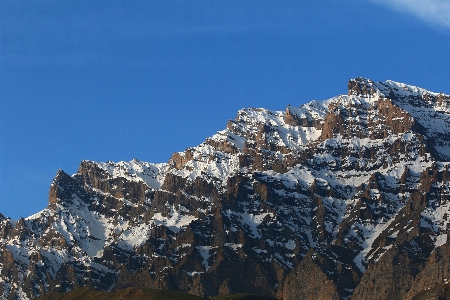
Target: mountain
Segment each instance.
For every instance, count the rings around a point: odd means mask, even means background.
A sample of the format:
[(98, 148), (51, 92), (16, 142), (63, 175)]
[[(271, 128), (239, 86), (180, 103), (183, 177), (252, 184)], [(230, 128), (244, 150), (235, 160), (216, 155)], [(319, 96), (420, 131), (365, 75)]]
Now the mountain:
[[(144, 288), (134, 288), (132, 287), (124, 289), (118, 289), (111, 292), (105, 292), (82, 287), (84, 288), (78, 288), (68, 292), (62, 293), (53, 293), (35, 299), (42, 300), (76, 300), (80, 299), (87, 300), (121, 300), (125, 299), (130, 300), (203, 300), (206, 298), (179, 292), (171, 291), (156, 290)], [(228, 294), (209, 298), (211, 300), (277, 300), (273, 298), (263, 296), (243, 294)]]
[(55, 292), (65, 292), (82, 286), (105, 291), (133, 287), (180, 291), (205, 297), (233, 293), (247, 293), (287, 299), (411, 299), (427, 290), (444, 286), (450, 277), (450, 243), (448, 237), (450, 219), (450, 96), (393, 81), (379, 82), (358, 78), (348, 81), (348, 93), (323, 101), (312, 101), (300, 107), (288, 106), (284, 112), (250, 108), (239, 111), (235, 120), (229, 121), (227, 127), (198, 146), (173, 155), (168, 163), (156, 164), (133, 160), (129, 162), (106, 162), (82, 161), (76, 174), (71, 176), (60, 170), (51, 184), (48, 207), (35, 215), (15, 221), (0, 215), (0, 278), (3, 299), (29, 299)]

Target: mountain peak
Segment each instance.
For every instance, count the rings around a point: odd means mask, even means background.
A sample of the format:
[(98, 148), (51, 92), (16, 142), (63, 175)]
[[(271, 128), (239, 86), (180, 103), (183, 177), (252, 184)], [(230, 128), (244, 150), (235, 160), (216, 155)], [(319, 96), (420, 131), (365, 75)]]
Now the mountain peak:
[(251, 108), (240, 110), (225, 128), (199, 145), (174, 154), (168, 163), (156, 164), (137, 160), (116, 162), (82, 161), (76, 174), (71, 175), (59, 170), (51, 185), (48, 208), (14, 224), (0, 215), (0, 255), (3, 259), (0, 277), (4, 299), (26, 299), (53, 292), (61, 292), (83, 286), (107, 291), (132, 286), (177, 290), (203, 296), (212, 296), (222, 293), (247, 293), (264, 295), (286, 300), (305, 296), (320, 299), (412, 298), (431, 284), (437, 284), (450, 277), (448, 259), (449, 243), (450, 213), (450, 97), (394, 81), (376, 82), (362, 77), (348, 81), (348, 94), (321, 101), (312, 101), (299, 107), (288, 105), (284, 111)]
[(378, 90), (375, 84), (372, 80), (360, 77), (353, 79), (351, 79), (348, 83), (348, 95), (350, 96), (365, 97), (363, 98), (371, 97), (375, 97), (377, 94)]

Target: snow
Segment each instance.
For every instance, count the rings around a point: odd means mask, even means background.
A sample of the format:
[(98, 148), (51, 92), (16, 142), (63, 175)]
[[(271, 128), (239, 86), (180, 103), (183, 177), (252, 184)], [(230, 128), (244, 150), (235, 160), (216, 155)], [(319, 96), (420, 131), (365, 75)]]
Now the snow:
[(9, 279), (7, 278), (2, 282), (0, 282), (0, 285), (2, 285), (1, 289), (2, 291), (2, 295), (3, 299), (8, 299), (9, 296), (12, 288), (11, 284), (10, 284), (5, 281)]
[(178, 232), (182, 230), (187, 226), (193, 221), (199, 219), (191, 215), (182, 215), (182, 210), (178, 210), (172, 205), (169, 217), (165, 217), (160, 213), (155, 213), (153, 217), (153, 221), (156, 227), (162, 225), (168, 228), (174, 232)]
[(274, 253), (274, 255), (279, 263), (280, 263), (285, 266), (289, 269), (292, 269), (293, 268), (293, 264), (289, 261), (285, 259), (282, 255), (278, 253)]
[(182, 170), (172, 170), (173, 173), (179, 176), (193, 180), (198, 177), (211, 181), (211, 178), (216, 179), (220, 179), (220, 184), (223, 185), (227, 183), (223, 179), (227, 178), (237, 173), (239, 169), (239, 156), (218, 151), (211, 145), (204, 143), (195, 148), (194, 157), (191, 161), (187, 162)]
[(198, 251), (203, 260), (202, 263), (202, 264), (205, 268), (207, 271), (210, 267), (208, 261), (210, 257), (210, 252), (214, 249), (219, 248), (216, 246), (196, 246), (196, 248)]
[(238, 251), (238, 249), (243, 247), (243, 244), (228, 243), (224, 243), (224, 246), (232, 249), (235, 251)]
[(94, 257), (101, 254), (105, 244), (108, 232), (108, 225), (105, 217), (89, 210), (85, 203), (74, 193), (72, 196), (72, 202), (75, 204), (71, 206), (71, 210), (65, 210), (62, 208), (58, 209), (60, 220), (59, 220), (52, 223), (52, 227), (64, 237), (69, 244), (75, 241), (80, 245), (88, 257)]
[(43, 258), (43, 262), (46, 268), (46, 270), (50, 273), (51, 277), (51, 279), (55, 279), (56, 275), (57, 272), (62, 264), (70, 260), (68, 253), (62, 251), (58, 251), (57, 249), (44, 249), (40, 251), (39, 252)]
[(261, 253), (268, 253), (268, 251), (263, 249), (259, 249), (259, 248), (254, 247), (252, 248), (256, 253), (260, 254)]
[(397, 236), (399, 232), (399, 230), (396, 230), (395, 232), (388, 236), (388, 238), (393, 238), (393, 239), (397, 238)]
[[(434, 199), (429, 201), (428, 207), (422, 212), (421, 216), (420, 225), (421, 227), (430, 229), (434, 234), (435, 247), (443, 246), (447, 241), (447, 234), (450, 227), (450, 201), (444, 201), (443, 203), (439, 203), (439, 199)], [(440, 188), (449, 192), (450, 182), (446, 182), (440, 183)]]
[(17, 288), (16, 294), (18, 295), (19, 299), (25, 300), (29, 300), (30, 299), (27, 294), (23, 291), (22, 287), (21, 286)]
[(368, 224), (364, 226), (360, 224), (361, 225), (357, 228), (363, 232), (363, 240), (362, 244), (363, 250), (359, 252), (359, 254), (353, 259), (358, 268), (363, 272), (365, 271), (365, 267), (362, 264), (368, 260), (367, 254), (372, 250), (372, 245), (375, 240), (384, 230), (388, 228), (390, 224), (395, 220), (395, 216), (386, 222), (382, 222), (376, 225)]
[(123, 161), (116, 163), (110, 161), (105, 163), (99, 162), (93, 162), (108, 173), (114, 178), (124, 178), (130, 181), (143, 182), (149, 187), (154, 189), (158, 189), (160, 188), (164, 178), (164, 174), (169, 165), (165, 164), (155, 164), (144, 162), (139, 161), (136, 159), (131, 160), (133, 161), (127, 162)]
[(266, 216), (274, 217), (273, 213), (264, 213), (260, 214), (246, 213), (236, 212), (231, 210), (227, 210), (223, 212), (225, 216), (229, 218), (233, 223), (238, 222), (245, 228), (250, 231), (253, 237), (258, 238), (262, 236), (259, 231), (258, 226), (262, 224), (263, 221)]
[(236, 134), (228, 130), (223, 130), (218, 132), (210, 138), (212, 141), (221, 142), (226, 141), (231, 144), (235, 145), (240, 151), (243, 151), (246, 139), (242, 136)]
[(383, 83), (379, 83), (375, 84), (382, 94), (388, 96), (390, 91), (394, 90), (398, 98), (395, 102), (399, 107), (405, 110), (419, 123), (423, 126), (428, 136), (435, 138), (435, 149), (446, 159), (450, 159), (450, 150), (448, 142), (445, 137), (450, 133), (450, 106), (448, 100), (444, 101), (442, 103), (426, 100), (425, 96), (436, 97), (440, 95), (445, 97), (446, 95), (431, 92), (421, 88), (393, 81), (389, 80)]
[(387, 80), (386, 82), (380, 82), (374, 83), (374, 86), (382, 93), (387, 96), (388, 96), (390, 91), (389, 88), (394, 90), (396, 95), (405, 96), (419, 96), (423, 94), (427, 94), (435, 96), (439, 95), (439, 93), (436, 93), (428, 91), (422, 88), (402, 83), (391, 80)]
[(13, 255), (14, 259), (20, 263), (25, 266), (28, 266), (30, 260), (29, 259), (29, 250), (24, 247), (22, 247), (18, 245), (12, 244), (13, 245), (9, 244), (10, 245), (6, 245), (6, 247), (11, 254)]
[(202, 274), (203, 273), (205, 272), (192, 271), (194, 272), (188, 272), (183, 270), (187, 275), (191, 277)]
[(44, 209), (24, 219), (27, 220), (34, 220), (47, 217), (50, 215), (50, 211), (48, 209)]
[(294, 250), (296, 246), (296, 244), (294, 240), (289, 240), (288, 242), (284, 244), (284, 247), (290, 250)]
[[(200, 177), (208, 181), (223, 187), (226, 183), (226, 179), (238, 172), (247, 172), (239, 167), (239, 155), (244, 149), (246, 143), (255, 143), (254, 139), (262, 126), (269, 124), (271, 128), (268, 133), (263, 135), (269, 143), (273, 143), (278, 147), (285, 147), (294, 151), (304, 151), (304, 146), (318, 139), (321, 134), (321, 130), (314, 127), (308, 127), (292, 126), (285, 123), (285, 112), (281, 111), (272, 111), (264, 109), (249, 108), (240, 110), (235, 121), (231, 121), (229, 128), (219, 132), (200, 145), (189, 149), (193, 155), (193, 159), (187, 162), (184, 166), (182, 170), (169, 170), (173, 173), (184, 178), (194, 179)], [(296, 115), (300, 118), (304, 117), (318, 121), (323, 120), (327, 112), (327, 106), (334, 100), (330, 99), (325, 101), (313, 101), (305, 105), (300, 108), (288, 107), (291, 113)], [(217, 148), (211, 142), (220, 142), (228, 144), (235, 148), (237, 154)], [(274, 150), (273, 155), (282, 158), (282, 154)], [(185, 153), (181, 152), (178, 154), (185, 158)]]
[(142, 246), (148, 239), (152, 228), (153, 228), (153, 224), (139, 224), (138, 226), (130, 227), (130, 229), (129, 230), (125, 230), (120, 236), (121, 241), (124, 243), (124, 248), (125, 248), (131, 251), (136, 247)]
[(441, 145), (438, 145), (434, 146), (434, 147), (438, 153), (439, 152), (445, 159), (450, 160), (450, 143), (448, 143), (442, 142)]
[(447, 233), (443, 234), (442, 234), (437, 237), (435, 243), (435, 247), (439, 247), (443, 245), (447, 242)]

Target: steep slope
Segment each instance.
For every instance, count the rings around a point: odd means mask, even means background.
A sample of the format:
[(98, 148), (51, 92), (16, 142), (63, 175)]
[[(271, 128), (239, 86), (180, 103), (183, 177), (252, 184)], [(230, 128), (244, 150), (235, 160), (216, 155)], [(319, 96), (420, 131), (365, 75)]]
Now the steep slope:
[[(204, 300), (205, 298), (184, 293), (169, 291), (156, 290), (143, 288), (134, 288), (118, 289), (111, 292), (104, 292), (87, 288), (80, 288), (64, 293), (55, 293), (36, 298), (40, 300), (76, 300), (80, 299), (87, 300), (121, 300), (125, 299), (130, 300), (171, 300), (175, 299), (180, 300)], [(276, 300), (273, 298), (263, 296), (243, 294), (227, 294), (229, 295), (224, 295), (208, 298), (212, 300)]]
[(393, 81), (379, 82), (358, 78), (349, 82), (348, 93), (325, 101), (313, 101), (298, 108), (289, 105), (284, 112), (261, 109), (244, 109), (221, 131), (198, 146), (174, 155), (167, 164), (152, 164), (139, 161), (101, 163), (83, 160), (77, 173), (71, 176), (60, 170), (50, 186), (49, 206), (39, 213), (16, 222), (1, 216), (0, 271), (3, 299), (30, 298), (52, 292), (62, 292), (83, 286), (107, 291), (132, 286), (182, 291), (201, 296), (243, 292), (282, 298), (327, 299), (410, 299), (427, 287), (444, 281), (450, 273), (447, 243), (450, 188), (450, 97)]

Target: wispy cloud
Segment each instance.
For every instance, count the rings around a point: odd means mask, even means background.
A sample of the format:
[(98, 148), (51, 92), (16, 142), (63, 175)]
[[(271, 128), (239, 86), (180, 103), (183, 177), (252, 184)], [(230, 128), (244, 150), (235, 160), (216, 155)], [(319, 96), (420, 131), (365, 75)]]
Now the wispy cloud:
[(450, 30), (450, 0), (371, 0), (372, 2), (377, 3), (381, 3), (389, 6), (396, 10), (413, 15), (429, 23), (445, 27)]

